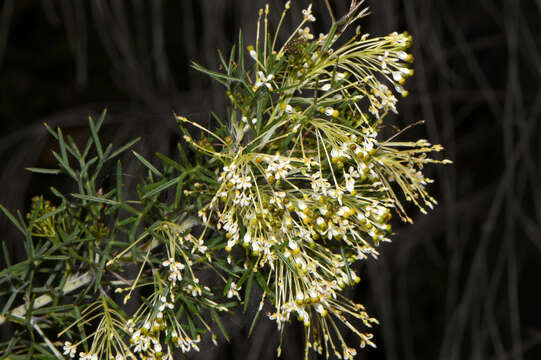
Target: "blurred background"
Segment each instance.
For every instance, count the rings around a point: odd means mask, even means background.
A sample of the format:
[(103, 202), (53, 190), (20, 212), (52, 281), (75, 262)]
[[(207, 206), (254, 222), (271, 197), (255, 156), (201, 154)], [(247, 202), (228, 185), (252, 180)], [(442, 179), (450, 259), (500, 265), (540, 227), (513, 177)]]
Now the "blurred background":
[[(426, 138), (445, 147), (443, 157), (453, 160), (454, 164), (426, 169), (436, 181), (430, 188), (441, 204), (427, 216), (414, 215), (414, 225), (394, 223), (397, 234), (392, 244), (384, 244), (380, 260), (358, 264), (363, 280), (350, 295), (363, 304), (382, 324), (374, 330), (378, 348), (360, 352), (359, 359), (411, 360), (416, 359), (541, 359), (541, 160), (541, 21), (541, 0), (467, 0), (445, 1), (423, 0), (368, 0), (372, 15), (360, 21), (361, 29), (375, 36), (407, 29), (414, 37), (415, 76), (406, 84), (411, 96), (399, 102), (399, 115), (387, 121), (402, 128), (421, 119), (427, 121), (401, 135), (406, 139)], [(172, 113), (182, 114), (196, 121), (208, 122), (210, 110), (223, 114), (227, 103), (221, 87), (190, 68), (191, 60), (215, 70), (218, 65), (217, 48), (228, 53), (241, 27), (249, 43), (254, 43), (257, 12), (266, 3), (261, 0), (78, 0), (1, 0), (0, 9), (0, 202), (11, 210), (27, 210), (33, 195), (47, 192), (50, 185), (70, 191), (61, 178), (31, 175), (24, 167), (52, 167), (54, 144), (41, 123), (60, 126), (77, 141), (87, 141), (87, 115), (97, 116), (106, 107), (108, 111), (104, 136), (117, 145), (139, 135), (144, 137), (135, 149), (152, 159), (154, 152), (171, 153), (179, 136)], [(274, 359), (279, 337), (274, 323), (263, 319), (254, 334), (247, 339), (251, 317), (235, 315), (228, 319), (233, 340), (218, 347), (204, 346), (201, 352), (187, 356), (196, 359)], [(293, 324), (284, 334), (284, 359), (302, 359), (303, 347), (302, 330)], [(1, 237), (15, 260), (21, 260), (16, 229), (0, 216)], [(329, 29), (330, 21), (323, 0), (313, 0), (313, 11), (318, 20), (313, 30), (316, 35)], [(295, 0), (283, 34), (293, 31), (309, 1)], [(141, 169), (129, 156), (124, 165), (127, 182), (138, 182)], [(285, 0), (271, 0), (274, 25), (278, 22)], [(330, 2), (339, 18), (349, 6), (349, 0), (335, 0)]]

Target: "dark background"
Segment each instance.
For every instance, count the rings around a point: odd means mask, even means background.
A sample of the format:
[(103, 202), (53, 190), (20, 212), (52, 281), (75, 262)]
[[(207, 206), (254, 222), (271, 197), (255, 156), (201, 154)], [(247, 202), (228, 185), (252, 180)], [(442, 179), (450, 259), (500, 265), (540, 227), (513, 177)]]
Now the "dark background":
[[(541, 189), (539, 177), (541, 166), (540, 118), (541, 104), (541, 1), (502, 0), (498, 1), (375, 0), (368, 2), (373, 14), (361, 22), (362, 29), (376, 36), (407, 29), (414, 36), (415, 76), (407, 85), (410, 96), (399, 103), (400, 115), (388, 121), (401, 127), (422, 119), (427, 121), (404, 134), (409, 139), (426, 138), (447, 148), (443, 155), (455, 164), (426, 169), (436, 181), (430, 188), (441, 204), (427, 216), (414, 215), (415, 225), (394, 224), (397, 233), (392, 244), (384, 245), (380, 260), (359, 265), (363, 280), (351, 296), (367, 305), (369, 312), (382, 322), (375, 330), (378, 349), (361, 351), (358, 359), (541, 359)], [(211, 109), (222, 114), (227, 103), (221, 87), (188, 67), (192, 59), (210, 68), (218, 67), (216, 49), (229, 50), (241, 26), (249, 43), (253, 43), (258, 9), (265, 4), (260, 0), (127, 0), (123, 1), (1, 0), (0, 5), (0, 202), (11, 210), (28, 208), (31, 195), (46, 192), (50, 184), (70, 190), (59, 178), (29, 175), (24, 166), (53, 167), (53, 143), (41, 123), (59, 126), (81, 142), (87, 138), (87, 116), (109, 109), (104, 136), (116, 144), (137, 136), (144, 136), (135, 149), (151, 158), (154, 152), (170, 153), (178, 138), (173, 112), (206, 123)], [(251, 318), (234, 315), (229, 321), (233, 341), (189, 356), (200, 359), (274, 359), (278, 336), (274, 322), (262, 321), (252, 338), (246, 339)], [(301, 330), (293, 325), (284, 336), (284, 358), (301, 359), (303, 343)], [(0, 230), (14, 260), (21, 257), (16, 230), (2, 216)], [(329, 19), (322, 0), (313, 0), (317, 34), (329, 27)], [(308, 1), (295, 0), (285, 28), (292, 31)], [(129, 156), (124, 162), (127, 182), (137, 182), (140, 168)], [(271, 5), (274, 24), (278, 21), (284, 1), (272, 0)], [(338, 17), (345, 13), (349, 1), (335, 0), (332, 4)]]

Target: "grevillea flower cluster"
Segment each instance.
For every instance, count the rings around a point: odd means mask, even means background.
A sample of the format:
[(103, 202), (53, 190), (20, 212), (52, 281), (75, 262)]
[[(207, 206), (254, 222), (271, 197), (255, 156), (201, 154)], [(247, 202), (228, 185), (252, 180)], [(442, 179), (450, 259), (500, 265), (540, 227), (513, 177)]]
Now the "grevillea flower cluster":
[[(352, 266), (358, 261), (377, 257), (379, 243), (389, 241), (392, 234), (390, 220), (393, 213), (410, 222), (401, 201), (413, 202), (422, 212), (436, 204), (436, 200), (427, 193), (426, 185), (433, 181), (422, 174), (424, 164), (438, 162), (426, 154), (443, 149), (426, 141), (400, 142), (379, 137), (385, 116), (390, 112), (397, 113), (397, 95), (408, 96), (403, 84), (413, 73), (411, 66), (414, 57), (408, 53), (413, 38), (406, 32), (373, 38), (359, 31), (343, 45), (336, 45), (347, 27), (365, 15), (367, 10), (354, 3), (342, 24), (335, 23), (329, 32), (316, 38), (310, 32), (309, 23), (316, 20), (309, 7), (303, 11), (303, 20), (282, 46), (276, 46), (280, 25), (273, 35), (268, 30), (268, 5), (259, 15), (257, 44), (247, 47), (250, 59), (245, 61), (240, 48), (238, 57), (232, 52), (229, 62), (223, 61), (223, 72), (216, 73), (197, 67), (223, 83), (231, 102), (228, 123), (217, 130), (203, 129), (206, 136), (198, 142), (187, 136), (187, 140), (196, 149), (223, 164), (216, 171), (218, 185), (208, 184), (209, 202), (200, 209), (199, 214), (206, 227), (225, 232), (228, 261), (264, 274), (264, 296), (274, 307), (267, 314), (282, 332), (286, 323), (295, 317), (305, 325), (306, 357), (311, 349), (349, 360), (356, 353), (355, 346), (346, 343), (339, 329), (345, 326), (358, 336), (361, 348), (367, 345), (374, 346), (373, 335), (357, 328), (359, 320), (367, 329), (378, 321), (369, 316), (362, 305), (353, 302), (343, 296), (344, 289), (361, 281)], [(255, 64), (249, 70), (244, 70), (248, 60)], [(286, 4), (280, 23), (290, 7)], [(183, 123), (191, 123), (187, 118), (177, 117)]]
[[(89, 122), (92, 135), (84, 152), (72, 141), (65, 142), (61, 130), (48, 130), (60, 142), (59, 169), (33, 169), (41, 173), (66, 173), (77, 182), (79, 192), (68, 197), (55, 191), (62, 204), (55, 206), (41, 197), (36, 197), (24, 227), (11, 215), (7, 215), (25, 234), (31, 259), (42, 259), (47, 269), (56, 269), (44, 286), (23, 299), (17, 294), (30, 294), (26, 263), (41, 266), (41, 260), (16, 264), (0, 272), (10, 282), (19, 281), (20, 287), (9, 299), (10, 303), (32, 300), (0, 317), (0, 324), (7, 320), (25, 324), (20, 333), (29, 329), (45, 338), (39, 353), (50, 351), (57, 358), (77, 358), (81, 360), (173, 359), (175, 353), (199, 352), (203, 336), (210, 333), (214, 344), (218, 344), (217, 327), (225, 339), (230, 340), (221, 318), (240, 305), (247, 311), (253, 294), (260, 294), (255, 321), (261, 312), (274, 321), (282, 339), (287, 324), (298, 320), (304, 327), (305, 359), (316, 353), (351, 360), (363, 346), (376, 346), (371, 329), (378, 321), (361, 305), (346, 297), (345, 290), (361, 281), (357, 268), (363, 260), (379, 258), (379, 245), (392, 239), (391, 216), (412, 223), (405, 210), (417, 207), (423, 214), (437, 202), (426, 190), (431, 181), (422, 171), (427, 163), (450, 163), (429, 156), (443, 147), (430, 144), (427, 140), (401, 141), (406, 129), (388, 133), (386, 115), (398, 113), (397, 98), (409, 95), (404, 83), (412, 74), (411, 35), (404, 31), (374, 38), (358, 29), (350, 39), (351, 27), (368, 13), (361, 0), (352, 0), (349, 12), (337, 21), (329, 8), (333, 23), (327, 34), (313, 35), (311, 25), (316, 20), (311, 5), (302, 11), (300, 22), (292, 33), (282, 34), (281, 29), (291, 6), (287, 1), (275, 30), (271, 32), (269, 5), (259, 11), (255, 44), (245, 45), (242, 36), (227, 58), (220, 53), (221, 63), (216, 72), (194, 63), (195, 68), (223, 84), (230, 104), (225, 121), (215, 116), (214, 126), (207, 128), (183, 116), (176, 116), (185, 141), (179, 144), (180, 162), (158, 153), (163, 166), (159, 169), (134, 151), (135, 155), (149, 171), (134, 200), (124, 200), (121, 162), (117, 162), (116, 187), (104, 190), (95, 185), (104, 164), (129, 147), (135, 140), (118, 150), (101, 146), (98, 135), (103, 119)], [(33, 351), (21, 337), (6, 346), (18, 358), (32, 356)], [(63, 327), (56, 342), (50, 341), (39, 326)], [(72, 304), (59, 306), (61, 296), (80, 290)], [(54, 305), (36, 317), (31, 312), (54, 301)], [(128, 301), (139, 299), (137, 310), (128, 311)], [(354, 333), (354, 340), (346, 342), (343, 332)], [(7, 281), (0, 281), (1, 295), (5, 294)], [(53, 287), (57, 274), (64, 274), (57, 287)], [(81, 170), (73, 170), (70, 164), (80, 164)], [(69, 162), (68, 152), (78, 161)], [(95, 150), (97, 157), (86, 159)]]

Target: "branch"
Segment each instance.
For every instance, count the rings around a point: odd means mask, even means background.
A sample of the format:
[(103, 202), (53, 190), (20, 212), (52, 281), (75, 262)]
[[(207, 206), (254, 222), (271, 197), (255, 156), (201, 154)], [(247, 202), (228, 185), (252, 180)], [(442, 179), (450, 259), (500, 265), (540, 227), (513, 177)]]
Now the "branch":
[[(93, 277), (89, 271), (81, 275), (72, 275), (66, 282), (62, 290), (63, 295), (66, 295), (91, 282)], [(52, 295), (44, 294), (35, 299), (33, 305), (34, 309), (40, 308), (47, 305), (53, 301)], [(15, 317), (24, 320), (28, 308), (28, 304), (23, 304), (10, 311), (8, 316)], [(187, 230), (199, 224), (200, 223), (193, 218), (187, 218), (182, 225), (182, 231)], [(151, 250), (155, 248), (160, 244), (156, 239), (152, 239), (149, 246)], [(7, 320), (7, 316), (0, 315), (0, 325), (4, 324)], [(130, 255), (126, 254), (120, 259), (128, 259)]]

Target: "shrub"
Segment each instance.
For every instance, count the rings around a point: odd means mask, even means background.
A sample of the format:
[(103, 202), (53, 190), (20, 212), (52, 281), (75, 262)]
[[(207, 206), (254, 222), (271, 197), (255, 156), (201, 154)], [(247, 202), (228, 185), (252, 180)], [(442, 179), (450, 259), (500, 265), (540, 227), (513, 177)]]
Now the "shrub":
[[(268, 27), (269, 8), (260, 10), (256, 45), (245, 46), (242, 35), (227, 57), (220, 54), (221, 66), (216, 72), (194, 63), (193, 67), (223, 84), (230, 104), (225, 121), (214, 115), (216, 127), (207, 128), (182, 116), (175, 115), (184, 139), (178, 146), (178, 160), (160, 154), (158, 167), (133, 151), (147, 172), (134, 200), (124, 196), (122, 164), (116, 161), (116, 184), (103, 190), (98, 182), (101, 172), (137, 139), (117, 149), (102, 146), (99, 133), (106, 112), (97, 121), (89, 120), (91, 137), (83, 150), (59, 129), (47, 128), (59, 143), (58, 169), (29, 169), (36, 172), (69, 175), (79, 192), (66, 195), (52, 188), (55, 205), (41, 196), (34, 198), (27, 217), (3, 211), (22, 232), (28, 259), (11, 265), (5, 249), (7, 267), (0, 272), (0, 292), (7, 300), (0, 321), (13, 323), (15, 336), (0, 348), (12, 358), (147, 359), (173, 358), (174, 351), (198, 351), (201, 337), (208, 333), (217, 344), (216, 330), (229, 339), (220, 317), (240, 306), (246, 311), (252, 295), (258, 294), (259, 305), (251, 330), (262, 312), (275, 322), (280, 333), (294, 316), (304, 325), (306, 358), (312, 351), (350, 360), (361, 346), (375, 346), (370, 329), (377, 321), (360, 305), (344, 296), (344, 289), (360, 282), (354, 264), (370, 257), (377, 258), (379, 243), (391, 241), (391, 213), (411, 223), (401, 200), (413, 203), (423, 212), (437, 203), (425, 190), (431, 181), (421, 173), (425, 163), (444, 162), (429, 158), (426, 154), (443, 149), (424, 140), (412, 142), (396, 141), (402, 130), (383, 140), (384, 117), (390, 112), (396, 113), (397, 94), (408, 96), (403, 84), (413, 73), (409, 49), (412, 39), (408, 33), (394, 33), (378, 38), (357, 31), (351, 39), (341, 39), (347, 28), (368, 13), (360, 1), (353, 1), (349, 12), (337, 21), (332, 13), (333, 25), (327, 34), (311, 35), (309, 24), (316, 20), (309, 7), (302, 12), (302, 20), (284, 44), (278, 44), (278, 33), (290, 6), (287, 2), (274, 34)], [(341, 331), (356, 333), (360, 345), (346, 343)], [(136, 293), (140, 307), (133, 313), (126, 305)]]

